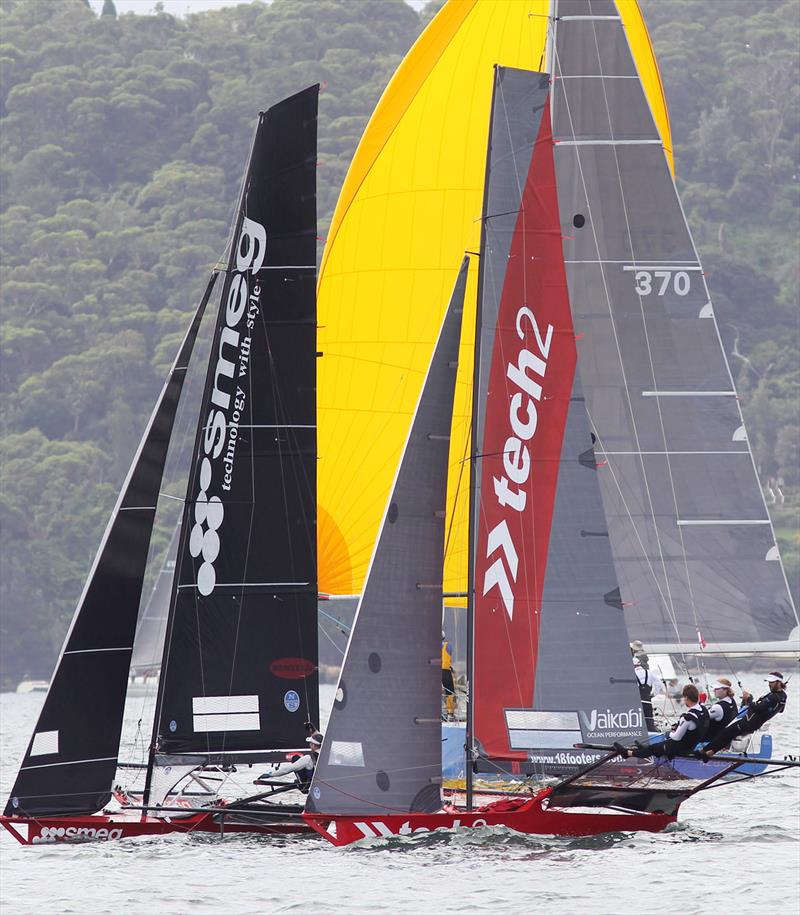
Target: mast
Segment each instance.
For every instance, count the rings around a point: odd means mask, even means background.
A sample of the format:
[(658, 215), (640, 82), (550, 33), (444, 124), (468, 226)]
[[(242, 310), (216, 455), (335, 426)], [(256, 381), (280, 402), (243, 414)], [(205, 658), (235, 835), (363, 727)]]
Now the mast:
[(481, 373), (482, 309), (484, 278), (484, 258), (487, 241), (486, 223), (489, 194), (489, 180), (497, 83), (495, 66), (493, 73), (493, 86), (484, 175), (484, 193), (482, 205), (481, 234), (479, 252), (479, 264), (473, 355), (472, 399), (471, 404), (469, 482), (467, 592), (467, 635), (466, 680), (465, 765), (466, 809), (473, 809), (473, 770), (475, 753), (474, 742), (474, 698), (475, 624), (475, 565), (477, 534), (477, 513), (479, 509), (479, 475), (477, 463), (482, 429), (479, 420), (479, 398)]

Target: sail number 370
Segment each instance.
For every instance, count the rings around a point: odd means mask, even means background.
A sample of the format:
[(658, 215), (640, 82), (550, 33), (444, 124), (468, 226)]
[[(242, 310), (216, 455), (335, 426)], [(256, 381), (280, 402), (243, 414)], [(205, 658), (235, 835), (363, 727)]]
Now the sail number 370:
[(664, 296), (671, 286), (675, 293), (680, 296), (687, 295), (691, 287), (690, 275), (684, 271), (657, 270), (653, 271), (639, 270), (635, 273), (635, 289), (638, 295), (643, 296), (650, 295), (655, 291), (657, 295)]

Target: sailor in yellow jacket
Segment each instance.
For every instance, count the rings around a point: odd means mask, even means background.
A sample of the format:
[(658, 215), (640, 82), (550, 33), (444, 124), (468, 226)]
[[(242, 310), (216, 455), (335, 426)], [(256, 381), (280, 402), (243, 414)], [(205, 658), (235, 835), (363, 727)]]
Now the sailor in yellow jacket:
[(444, 631), (442, 629), (442, 685), (445, 698), (445, 705), (448, 720), (455, 716), (456, 700), (455, 685), (452, 664), (452, 652)]

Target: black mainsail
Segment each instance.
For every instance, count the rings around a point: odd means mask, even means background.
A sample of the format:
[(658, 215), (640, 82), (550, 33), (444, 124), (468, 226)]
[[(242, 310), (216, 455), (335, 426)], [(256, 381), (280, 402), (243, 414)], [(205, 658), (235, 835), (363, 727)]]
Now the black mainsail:
[(788, 650), (799, 620), (790, 595), (702, 268), (614, 0), (557, 0), (552, 45), (554, 150), (565, 262), (575, 329), (579, 335), (580, 373), (601, 467), (598, 474), (629, 635), (646, 640), (651, 650)]
[(160, 769), (204, 763), (210, 759), (259, 758), (267, 751), (305, 748), (305, 720), (318, 721), (317, 639), (315, 354), (316, 140), (318, 87), (313, 86), (261, 113), (246, 174), (215, 328), (182, 521), (154, 728), (153, 763)]
[(129, 470), (77, 607), (33, 735), (5, 809), (6, 816), (96, 813), (109, 801), (117, 764), (127, 685), (145, 568), (169, 442), (185, 376), (201, 320), (217, 276), (213, 273), (176, 358)]

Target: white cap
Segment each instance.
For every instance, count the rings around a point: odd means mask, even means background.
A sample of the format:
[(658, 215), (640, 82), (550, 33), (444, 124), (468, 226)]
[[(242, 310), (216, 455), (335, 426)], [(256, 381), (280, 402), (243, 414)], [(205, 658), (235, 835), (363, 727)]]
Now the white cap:
[(319, 732), (316, 732), (310, 736), (306, 738), (306, 742), (313, 745), (317, 746), (321, 746), (323, 738)]
[(764, 678), (766, 683), (778, 681), (779, 682), (783, 682), (784, 680), (782, 673), (778, 672), (771, 672)]
[(726, 690), (732, 688), (727, 684), (717, 681), (711, 685), (712, 692), (719, 689), (724, 689)]

